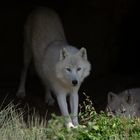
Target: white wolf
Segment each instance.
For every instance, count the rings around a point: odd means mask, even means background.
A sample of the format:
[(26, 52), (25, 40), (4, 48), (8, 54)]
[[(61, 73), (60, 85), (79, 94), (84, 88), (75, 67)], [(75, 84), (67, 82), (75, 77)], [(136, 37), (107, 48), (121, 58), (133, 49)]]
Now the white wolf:
[(135, 88), (131, 89), (127, 89), (120, 93), (118, 95), (111, 92), (108, 93), (108, 101), (107, 110), (111, 111), (113, 114), (118, 115), (129, 117), (129, 116), (132, 117), (140, 117), (140, 88)]
[[(68, 116), (66, 120), (66, 127), (74, 127), (78, 124), (78, 120), (77, 116), (78, 112), (78, 91), (82, 82), (83, 82), (84, 78), (88, 76), (90, 72), (91, 66), (87, 58), (87, 54), (85, 48), (78, 49), (72, 46), (68, 45), (66, 40), (61, 22), (57, 14), (53, 10), (46, 8), (40, 8), (34, 11), (29, 17), (26, 24), (25, 28), (24, 53), (24, 65), (21, 76), (19, 88), (17, 94), (18, 97), (25, 97), (25, 81), (28, 67), (32, 57), (34, 62), (36, 70), (44, 85), (46, 89), (46, 102), (51, 105), (54, 101), (54, 100), (51, 94), (52, 92), (56, 97), (61, 112), (63, 116)], [(68, 110), (68, 106), (66, 98), (69, 94), (69, 100), (71, 112), (71, 118)]]

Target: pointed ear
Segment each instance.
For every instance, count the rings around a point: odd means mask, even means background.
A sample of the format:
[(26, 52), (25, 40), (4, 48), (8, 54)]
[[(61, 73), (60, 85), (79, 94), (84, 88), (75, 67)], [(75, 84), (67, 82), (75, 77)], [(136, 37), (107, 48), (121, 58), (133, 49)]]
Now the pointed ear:
[(68, 50), (67, 52), (66, 48), (62, 48), (64, 49), (60, 50), (60, 60), (64, 60), (68, 55)]
[(133, 102), (133, 98), (131, 94), (130, 94), (128, 90), (127, 89), (124, 93), (124, 98), (127, 103), (130, 104)]
[(79, 54), (83, 59), (87, 60), (87, 53), (85, 48), (81, 48), (79, 52)]
[(114, 99), (118, 97), (115, 93), (111, 92), (109, 92), (108, 95), (108, 103), (112, 102)]

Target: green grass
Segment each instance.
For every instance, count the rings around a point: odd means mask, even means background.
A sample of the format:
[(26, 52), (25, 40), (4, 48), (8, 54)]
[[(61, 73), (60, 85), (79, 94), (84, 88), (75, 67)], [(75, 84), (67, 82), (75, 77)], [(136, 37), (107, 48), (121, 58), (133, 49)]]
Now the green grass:
[(25, 123), (23, 117), (25, 113), (25, 112), (22, 111), (16, 106), (11, 103), (6, 107), (0, 111), (0, 140), (139, 140), (140, 138), (140, 119), (136, 118), (130, 119), (132, 118), (129, 118), (113, 117), (108, 114), (105, 114), (103, 111), (101, 114), (97, 114), (92, 105), (92, 103), (89, 98), (88, 96), (81, 106), (79, 115), (80, 123), (81, 125), (77, 127), (79, 128), (67, 129), (65, 128), (63, 119), (64, 118), (53, 115), (52, 114), (52, 118), (48, 123), (44, 120), (43, 120), (34, 113), (31, 117), (29, 114), (27, 123)]

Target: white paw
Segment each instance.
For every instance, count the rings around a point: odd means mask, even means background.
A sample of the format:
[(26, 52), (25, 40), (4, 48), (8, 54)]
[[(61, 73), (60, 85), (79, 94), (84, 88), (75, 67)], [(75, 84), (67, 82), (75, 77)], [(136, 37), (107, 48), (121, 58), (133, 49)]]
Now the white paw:
[(25, 93), (26, 92), (20, 91), (16, 93), (16, 95), (18, 98), (22, 98), (22, 99), (26, 96)]
[(66, 127), (69, 128), (77, 128), (77, 126), (75, 126), (71, 123), (73, 122), (70, 122), (66, 124)]

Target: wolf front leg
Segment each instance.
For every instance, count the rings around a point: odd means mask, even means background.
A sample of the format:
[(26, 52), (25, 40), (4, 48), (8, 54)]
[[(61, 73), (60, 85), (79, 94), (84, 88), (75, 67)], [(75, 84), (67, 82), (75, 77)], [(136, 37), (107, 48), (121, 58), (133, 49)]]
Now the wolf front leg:
[(69, 115), (67, 102), (66, 99), (66, 94), (65, 93), (61, 93), (57, 95), (57, 99), (60, 110), (62, 114), (65, 118), (65, 123), (67, 128), (74, 128), (74, 124), (73, 126), (71, 119)]
[(78, 113), (78, 107), (79, 101), (78, 92), (73, 92), (75, 93), (71, 93), (70, 96), (70, 101), (71, 115), (72, 121), (75, 127), (76, 126), (79, 124), (78, 121), (78, 115), (77, 117)]

